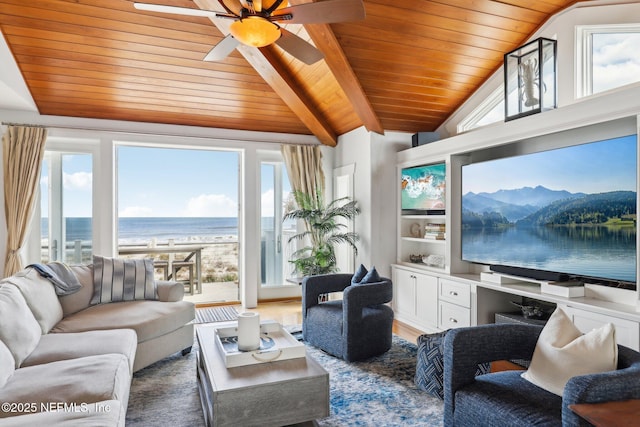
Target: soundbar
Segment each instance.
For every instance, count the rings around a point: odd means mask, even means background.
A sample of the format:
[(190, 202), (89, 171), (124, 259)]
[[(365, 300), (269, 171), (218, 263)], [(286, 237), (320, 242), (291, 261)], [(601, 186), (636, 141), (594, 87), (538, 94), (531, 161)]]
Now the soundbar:
[(491, 265), (489, 270), (499, 273), (508, 274), (508, 275), (524, 277), (544, 281), (550, 281), (561, 282), (570, 280), (570, 276), (568, 274), (564, 273), (542, 270), (521, 267), (517, 267), (502, 265)]

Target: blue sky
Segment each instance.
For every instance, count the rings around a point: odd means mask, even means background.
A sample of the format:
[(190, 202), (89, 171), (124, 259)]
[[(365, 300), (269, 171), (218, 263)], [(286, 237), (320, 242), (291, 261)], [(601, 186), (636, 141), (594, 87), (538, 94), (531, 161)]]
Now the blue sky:
[[(177, 149), (119, 146), (118, 151), (118, 212), (120, 217), (237, 217), (238, 203), (238, 174), (240, 155), (235, 151)], [(92, 168), (90, 155), (74, 154), (63, 156), (64, 202), (64, 216), (69, 217), (91, 217)], [(262, 190), (263, 216), (273, 215), (273, 168), (262, 168)], [(45, 161), (41, 183), (42, 215), (47, 217), (48, 202), (47, 191), (48, 177), (48, 166)], [(285, 176), (284, 188), (285, 198), (289, 190), (289, 183)]]
[(636, 191), (636, 136), (632, 135), (603, 142), (586, 144), (532, 154), (473, 164), (463, 168), (463, 177), (462, 190), (463, 194), (470, 192), (492, 192), (502, 189), (518, 189), (526, 186), (533, 187), (541, 185), (552, 190), (566, 190), (572, 192), (597, 193), (615, 190), (627, 190)]
[(237, 152), (227, 151), (189, 150), (120, 146), (118, 150), (118, 211), (120, 217), (148, 217), (152, 216), (171, 217), (224, 217), (237, 216), (238, 202), (238, 179), (239, 157)]

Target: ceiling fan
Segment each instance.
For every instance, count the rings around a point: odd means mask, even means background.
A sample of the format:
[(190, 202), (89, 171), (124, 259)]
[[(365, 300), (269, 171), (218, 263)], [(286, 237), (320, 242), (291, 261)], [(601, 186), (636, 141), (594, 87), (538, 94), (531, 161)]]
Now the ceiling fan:
[(229, 28), (230, 33), (209, 52), (203, 60), (214, 61), (226, 58), (240, 43), (254, 47), (262, 47), (274, 43), (298, 59), (307, 64), (312, 64), (323, 58), (323, 54), (311, 44), (277, 24), (280, 23), (303, 24), (311, 23), (320, 24), (352, 21), (364, 19), (365, 12), (362, 0), (327, 0), (287, 7), (287, 0), (218, 0), (225, 12), (135, 2), (134, 7), (139, 10), (184, 15), (215, 18), (224, 18), (233, 20)]

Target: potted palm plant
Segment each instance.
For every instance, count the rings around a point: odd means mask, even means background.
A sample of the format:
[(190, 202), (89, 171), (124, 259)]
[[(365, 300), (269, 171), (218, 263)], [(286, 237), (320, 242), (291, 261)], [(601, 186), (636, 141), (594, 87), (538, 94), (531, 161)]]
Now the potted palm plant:
[(334, 200), (325, 206), (323, 196), (320, 190), (313, 195), (298, 191), (293, 193), (297, 208), (285, 213), (283, 220), (292, 219), (305, 221), (305, 230), (290, 237), (288, 242), (297, 241), (304, 241), (304, 247), (297, 249), (292, 255), (290, 262), (294, 264), (296, 273), (305, 276), (332, 273), (337, 271), (335, 251), (335, 244), (345, 243), (349, 244), (357, 254), (356, 242), (360, 239), (357, 233), (347, 231), (347, 225), (338, 219), (343, 218), (349, 221), (353, 219), (361, 212), (356, 202), (347, 197)]

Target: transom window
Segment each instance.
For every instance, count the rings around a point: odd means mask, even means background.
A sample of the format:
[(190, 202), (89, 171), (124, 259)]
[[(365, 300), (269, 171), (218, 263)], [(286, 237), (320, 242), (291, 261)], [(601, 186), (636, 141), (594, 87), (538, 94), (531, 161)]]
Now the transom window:
[(640, 22), (639, 24), (580, 26), (576, 26), (576, 50), (578, 71), (577, 72), (577, 94), (578, 98), (602, 92), (640, 81), (640, 52), (637, 48), (640, 44)]
[(499, 88), (496, 90), (477, 107), (463, 120), (458, 124), (457, 129), (459, 133), (467, 131), (493, 123), (503, 121), (505, 117), (504, 92), (504, 86), (502, 83)]

